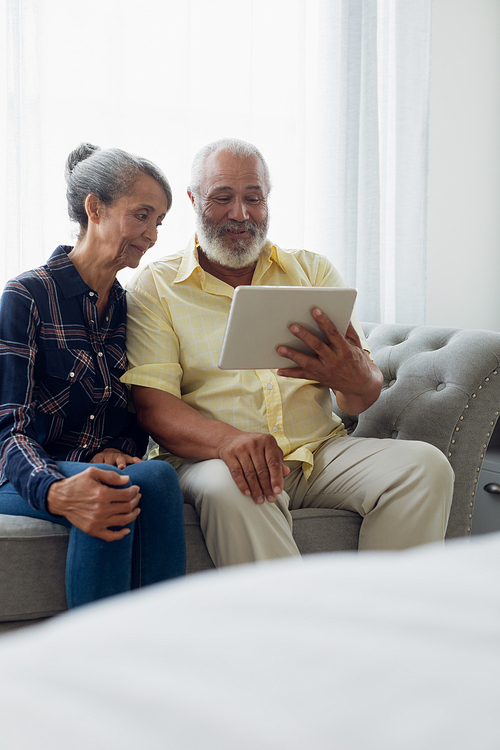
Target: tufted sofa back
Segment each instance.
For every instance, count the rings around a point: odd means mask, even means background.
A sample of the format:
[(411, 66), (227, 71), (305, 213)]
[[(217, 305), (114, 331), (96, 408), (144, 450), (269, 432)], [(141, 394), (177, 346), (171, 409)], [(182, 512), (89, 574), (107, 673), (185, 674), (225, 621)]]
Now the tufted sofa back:
[(363, 327), (373, 359), (382, 371), (384, 378), (383, 390), (378, 401), (358, 418), (349, 417), (336, 409), (354, 436), (422, 440), (433, 444), (447, 456), (455, 472), (455, 494), (447, 536), (454, 537), (470, 533), (470, 525), (479, 470), (500, 409), (500, 333), (486, 331), (433, 327), (364, 323)]

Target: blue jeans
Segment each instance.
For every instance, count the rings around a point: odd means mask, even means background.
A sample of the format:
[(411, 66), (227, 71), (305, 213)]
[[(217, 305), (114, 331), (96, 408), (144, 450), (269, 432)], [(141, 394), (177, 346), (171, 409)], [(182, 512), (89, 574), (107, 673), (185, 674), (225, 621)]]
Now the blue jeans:
[(66, 478), (72, 476), (92, 466), (130, 476), (130, 482), (121, 486), (139, 485), (142, 497), (139, 504), (142, 511), (136, 520), (127, 526), (132, 532), (122, 539), (108, 542), (89, 535), (72, 525), (66, 518), (33, 509), (15, 491), (10, 482), (0, 487), (0, 513), (31, 517), (58, 523), (70, 528), (66, 567), (66, 594), (69, 608), (185, 574), (186, 560), (183, 499), (174, 468), (163, 461), (146, 461), (132, 464), (121, 470), (109, 465), (71, 462), (57, 462), (59, 470)]

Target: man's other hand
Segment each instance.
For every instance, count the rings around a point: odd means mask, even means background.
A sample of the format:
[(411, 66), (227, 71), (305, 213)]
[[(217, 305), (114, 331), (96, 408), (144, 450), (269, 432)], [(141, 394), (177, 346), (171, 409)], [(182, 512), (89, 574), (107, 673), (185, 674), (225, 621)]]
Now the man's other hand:
[(267, 501), (274, 502), (276, 498), (283, 490), (283, 479), (290, 471), (283, 461), (283, 454), (274, 437), (268, 434), (252, 433), (241, 432), (222, 442), (219, 448), (219, 456), (227, 465), (234, 481), (242, 493), (247, 496), (251, 495), (255, 503), (261, 504)]

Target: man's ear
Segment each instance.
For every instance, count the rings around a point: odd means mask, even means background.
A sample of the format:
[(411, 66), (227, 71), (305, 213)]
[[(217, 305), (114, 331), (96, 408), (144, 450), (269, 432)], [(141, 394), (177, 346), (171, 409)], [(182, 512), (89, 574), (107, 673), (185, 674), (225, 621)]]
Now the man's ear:
[(102, 215), (101, 204), (98, 198), (95, 194), (92, 193), (86, 196), (85, 203), (85, 209), (89, 220), (96, 224), (98, 224)]
[(188, 196), (191, 201), (194, 209), (195, 206), (195, 197), (191, 190), (188, 187), (187, 192)]

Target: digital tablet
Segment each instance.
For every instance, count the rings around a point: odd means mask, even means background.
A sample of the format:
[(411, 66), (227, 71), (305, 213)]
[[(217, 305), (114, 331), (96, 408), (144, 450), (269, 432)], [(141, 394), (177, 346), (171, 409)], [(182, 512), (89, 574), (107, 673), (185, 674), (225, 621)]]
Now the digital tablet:
[(296, 367), (295, 363), (277, 353), (277, 346), (284, 345), (302, 352), (313, 353), (311, 349), (292, 334), (289, 329), (292, 324), (297, 323), (322, 339), (326, 340), (310, 313), (316, 307), (321, 309), (344, 335), (350, 322), (357, 291), (351, 288), (319, 287), (245, 286), (238, 286), (234, 293), (218, 364), (220, 369), (270, 369)]

